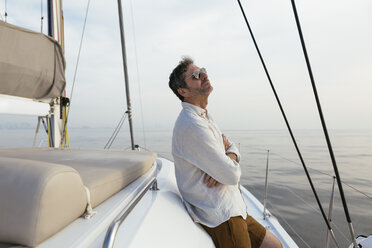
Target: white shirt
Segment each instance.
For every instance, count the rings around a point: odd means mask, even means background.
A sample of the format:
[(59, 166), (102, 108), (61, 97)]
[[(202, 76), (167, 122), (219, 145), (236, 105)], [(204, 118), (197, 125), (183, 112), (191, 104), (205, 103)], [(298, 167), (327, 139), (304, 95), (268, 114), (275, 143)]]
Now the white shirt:
[[(182, 101), (183, 108), (176, 122), (173, 132), (172, 149), (172, 153), (175, 163), (175, 171), (178, 187), (188, 211), (194, 221), (210, 227), (215, 227), (235, 216), (242, 216), (245, 220), (247, 213), (247, 208), (239, 189), (239, 184), (241, 173), (241, 169), (239, 163), (229, 158), (226, 154), (221, 132), (212, 118), (204, 109)], [(206, 174), (210, 176), (222, 184), (215, 187), (209, 188), (203, 181)], [(240, 161), (240, 155), (238, 150), (233, 143), (227, 152), (235, 153)]]

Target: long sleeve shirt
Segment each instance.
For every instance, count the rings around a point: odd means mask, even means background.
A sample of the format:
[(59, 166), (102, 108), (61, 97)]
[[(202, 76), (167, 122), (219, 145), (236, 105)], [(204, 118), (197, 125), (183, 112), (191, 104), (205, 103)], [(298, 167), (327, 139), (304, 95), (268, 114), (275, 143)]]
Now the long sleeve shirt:
[[(172, 148), (172, 153), (175, 163), (175, 171), (178, 188), (182, 196), (187, 209), (194, 221), (210, 227), (215, 227), (226, 221), (231, 217), (238, 216), (242, 216), (245, 220), (247, 213), (247, 208), (239, 189), (239, 184), (241, 173), (241, 169), (239, 163), (229, 158), (226, 153), (235, 153), (240, 161), (240, 155), (238, 150), (233, 143), (226, 152), (223, 141), (222, 134), (210, 114), (203, 109), (194, 105), (182, 101), (183, 108), (177, 120), (173, 131)], [(206, 174), (210, 176), (222, 184), (209, 188), (203, 181)]]

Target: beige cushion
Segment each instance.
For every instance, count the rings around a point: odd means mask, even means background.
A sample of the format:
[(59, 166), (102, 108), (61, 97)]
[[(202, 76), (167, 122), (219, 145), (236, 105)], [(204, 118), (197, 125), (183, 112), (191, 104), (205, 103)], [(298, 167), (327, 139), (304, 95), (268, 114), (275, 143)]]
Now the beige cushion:
[(5, 157), (22, 158), (32, 160), (48, 162), (70, 166), (79, 172), (84, 184), (89, 188), (91, 195), (91, 202), (93, 207), (98, 205), (108, 198), (122, 189), (130, 183), (148, 171), (154, 163), (156, 159), (156, 153), (150, 152), (107, 150), (68, 149), (40, 148), (17, 148), (13, 149), (0, 149), (0, 157)]
[(82, 178), (84, 183), (90, 190), (92, 207), (95, 207), (104, 201), (147, 172), (155, 162), (156, 158), (156, 154), (151, 152), (124, 151), (116, 152), (107, 151), (103, 153), (94, 153), (90, 154), (91, 163), (82, 164), (68, 163), (68, 164), (79, 172)]
[(30, 246), (34, 246), (46, 239), (66, 226), (78, 217), (83, 214), (87, 203), (86, 195), (81, 178), (77, 171), (70, 167), (56, 164), (13, 158), (8, 158), (0, 156), (0, 242), (20, 244)]

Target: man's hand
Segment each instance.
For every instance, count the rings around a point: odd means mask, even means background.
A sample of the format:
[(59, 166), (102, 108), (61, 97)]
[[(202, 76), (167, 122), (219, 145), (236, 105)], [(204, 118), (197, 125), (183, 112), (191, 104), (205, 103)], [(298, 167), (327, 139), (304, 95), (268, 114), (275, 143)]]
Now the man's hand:
[(207, 174), (205, 174), (204, 181), (205, 184), (207, 184), (207, 187), (212, 188), (210, 187), (215, 187), (221, 184), (222, 183), (220, 183)]
[[(226, 152), (229, 148), (230, 148), (231, 144), (228, 140), (224, 134), (222, 134), (223, 141), (225, 149)], [(226, 155), (231, 159), (237, 162), (238, 162), (237, 155), (234, 153), (227, 153)]]
[(231, 144), (228, 140), (224, 134), (222, 134), (223, 141), (225, 149), (226, 152), (229, 148), (230, 148)]

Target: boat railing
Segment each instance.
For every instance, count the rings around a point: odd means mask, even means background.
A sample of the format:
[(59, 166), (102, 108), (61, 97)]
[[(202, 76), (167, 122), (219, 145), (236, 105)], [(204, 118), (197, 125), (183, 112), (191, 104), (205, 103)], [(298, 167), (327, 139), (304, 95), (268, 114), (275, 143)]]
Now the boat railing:
[(150, 189), (154, 190), (158, 190), (156, 177), (152, 177), (149, 182), (145, 185), (131, 201), (118, 217), (112, 222), (108, 229), (106, 233), (105, 239), (102, 247), (105, 248), (110, 248), (114, 246), (115, 238), (117, 233), (120, 226), (126, 218), (135, 207), (137, 204), (147, 192)]
[[(286, 157), (281, 155), (281, 154), (265, 149), (261, 148), (255, 148), (255, 150), (260, 151), (267, 154), (267, 158), (266, 156), (267, 162), (269, 158), (268, 151), (270, 151), (271, 157), (274, 156), (279, 157), (277, 158), (282, 159), (291, 163), (295, 165), (299, 165), (301, 164), (297, 162), (292, 159)], [(372, 197), (364, 192), (358, 189), (354, 186), (347, 182), (343, 181), (342, 184), (346, 186), (351, 190), (356, 192), (362, 195), (369, 200), (372, 201)], [(334, 175), (332, 175), (323, 171), (313, 168), (309, 167), (308, 169), (310, 170), (328, 177), (331, 179), (334, 178)], [(251, 149), (253, 148), (251, 147), (250, 147)]]
[(269, 156), (270, 150), (267, 150), (267, 154), (266, 167), (266, 171), (265, 184), (265, 188), (264, 205), (263, 213), (263, 217), (265, 220), (267, 216), (268, 218), (270, 215), (271, 214), (267, 213), (266, 208), (267, 201), (268, 187), (268, 178), (269, 162)]
[[(267, 209), (268, 193), (269, 179), (269, 164), (270, 150), (264, 149), (255, 148), (255, 150), (260, 150), (263, 155), (266, 151), (266, 165), (264, 197), (263, 218), (265, 219), (271, 217), (270, 213)], [(331, 193), (329, 206), (328, 221), (333, 224), (334, 227), (338, 230), (345, 240), (349, 240), (343, 233), (338, 226), (333, 223), (332, 220), (333, 207), (334, 195), (335, 180), (335, 176), (330, 175), (322, 171), (311, 168), (309, 169), (329, 177), (332, 178), (333, 182)], [(280, 216), (279, 212), (275, 211), (274, 215), (284, 221), (298, 237), (308, 247), (310, 247), (306, 242), (284, 218)], [(363, 195), (370, 200), (372, 200), (370, 196), (359, 190), (354, 187), (346, 182), (341, 182), (350, 188), (355, 191)], [(271, 154), (278, 156), (280, 158), (292, 163), (297, 164), (298, 163), (279, 154), (271, 152)], [(300, 196), (291, 190), (290, 192), (298, 197), (310, 207), (317, 212), (317, 210), (309, 204)], [(327, 229), (326, 242), (326, 247), (329, 247), (329, 232)], [(280, 185), (285, 187), (287, 186), (279, 184)], [(339, 247), (336, 242), (336, 247)], [(279, 183), (273, 183), (277, 184)]]
[[(334, 195), (334, 191), (335, 187), (336, 178), (334, 175), (333, 180), (333, 182), (332, 187), (330, 200), (329, 205), (328, 221), (331, 226), (332, 226), (333, 212)], [(329, 248), (330, 241), (329, 236), (330, 236), (330, 232), (331, 231), (327, 230), (326, 241), (326, 248)]]
[[(271, 215), (268, 211), (267, 209), (268, 189), (268, 182), (269, 168), (269, 164), (270, 150), (267, 150), (266, 154), (266, 164), (265, 183), (264, 198), (263, 217), (264, 220), (271, 217)], [(333, 185), (329, 211), (328, 220), (329, 222), (332, 217), (333, 203), (334, 196), (333, 191), (334, 193), (334, 182), (333, 180)], [(293, 227), (286, 221), (282, 218), (281, 218), (294, 232), (302, 241), (307, 247), (310, 247), (305, 240), (301, 237), (299, 233), (295, 232)], [(326, 248), (330, 247), (329, 246), (329, 231), (327, 231), (326, 244)], [(338, 248), (338, 245), (336, 241), (335, 241), (337, 246)], [(278, 217), (280, 217), (279, 214)]]

